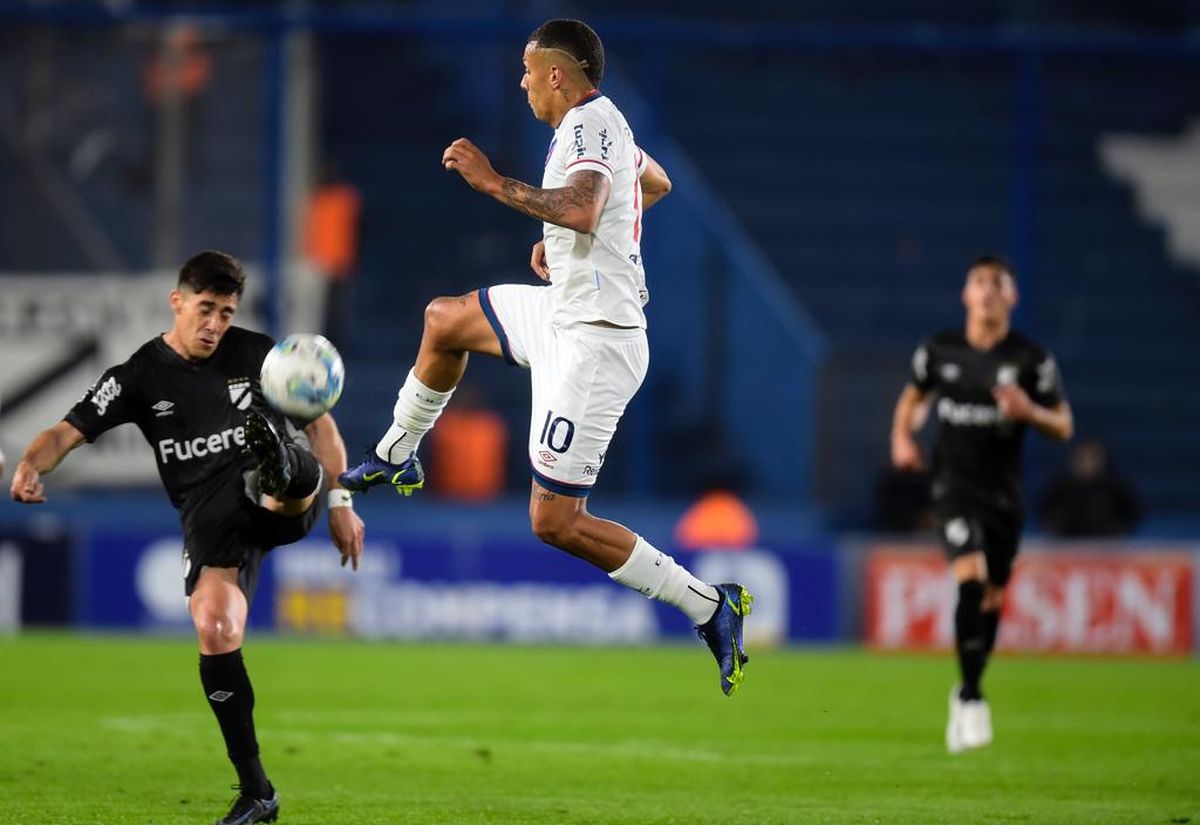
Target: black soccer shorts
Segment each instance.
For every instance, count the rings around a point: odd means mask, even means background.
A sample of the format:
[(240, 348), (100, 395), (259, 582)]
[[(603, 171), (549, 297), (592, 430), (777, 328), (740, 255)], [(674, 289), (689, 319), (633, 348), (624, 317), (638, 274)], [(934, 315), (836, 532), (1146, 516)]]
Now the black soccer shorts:
[(272, 548), (300, 541), (310, 532), (320, 514), (322, 495), (317, 495), (312, 506), (302, 514), (287, 516), (274, 513), (242, 499), (233, 510), (222, 508), (204, 513), (184, 528), (184, 579), (186, 596), (191, 596), (203, 567), (237, 567), (239, 586), (250, 603), (255, 592), (263, 559)]
[(939, 534), (948, 556), (952, 560), (976, 551), (983, 551), (987, 563), (988, 581), (999, 587), (1006, 587), (1011, 577), (1013, 564), (1017, 555), (1023, 523), (1023, 514), (1018, 511), (1006, 511), (950, 495), (934, 504)]

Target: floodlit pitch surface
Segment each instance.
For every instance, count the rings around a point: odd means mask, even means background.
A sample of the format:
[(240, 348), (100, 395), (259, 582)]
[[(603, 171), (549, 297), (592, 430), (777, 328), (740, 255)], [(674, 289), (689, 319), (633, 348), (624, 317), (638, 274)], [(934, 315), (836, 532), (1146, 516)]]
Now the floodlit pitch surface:
[[(950, 757), (942, 745), (946, 697), (953, 674), (950, 657), (887, 656), (840, 650), (757, 651), (740, 694), (722, 697), (714, 666), (702, 646), (628, 649), (376, 644), (253, 638), (245, 651), (258, 698), (258, 721), (264, 761), (282, 796), (281, 823), (523, 823), (754, 823), (1200, 823), (1200, 663), (1184, 661), (1001, 657), (986, 680), (995, 718), (996, 742), (984, 751)], [(197, 679), (197, 653), (189, 640), (34, 634), (0, 641), (0, 823), (211, 823), (231, 800), (233, 775)]]

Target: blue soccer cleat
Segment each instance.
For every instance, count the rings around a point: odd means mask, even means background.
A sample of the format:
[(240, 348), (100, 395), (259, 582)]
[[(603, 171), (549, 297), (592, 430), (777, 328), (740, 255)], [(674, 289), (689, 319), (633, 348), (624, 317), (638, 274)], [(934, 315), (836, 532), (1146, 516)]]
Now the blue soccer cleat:
[(368, 451), (362, 462), (340, 474), (337, 479), (343, 487), (354, 492), (366, 492), (373, 486), (388, 484), (394, 487), (398, 493), (409, 496), (413, 490), (420, 489), (424, 486), (424, 474), (422, 466), (415, 454), (400, 464), (393, 464), (378, 457), (373, 449)]
[(743, 618), (751, 613), (753, 597), (745, 587), (736, 583), (714, 585), (722, 599), (714, 616), (704, 624), (696, 627), (698, 634), (706, 643), (716, 659), (720, 669), (720, 683), (723, 694), (730, 695), (739, 688), (744, 679), (743, 667), (749, 660), (743, 645)]

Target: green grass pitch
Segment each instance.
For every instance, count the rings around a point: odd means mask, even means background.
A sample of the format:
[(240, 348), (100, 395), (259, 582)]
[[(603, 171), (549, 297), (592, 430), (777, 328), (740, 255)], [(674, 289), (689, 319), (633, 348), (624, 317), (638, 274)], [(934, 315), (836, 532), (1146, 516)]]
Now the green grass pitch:
[[(995, 718), (996, 742), (987, 750), (951, 757), (942, 748), (945, 700), (954, 673), (949, 657), (881, 656), (857, 651), (783, 650), (756, 652), (743, 689), (729, 700), (719, 693), (715, 668), (703, 646), (615, 649), (370, 644), (256, 638), (245, 649), (256, 692), (263, 759), (281, 793), (281, 823), (502, 823), (759, 824), (787, 823), (1200, 823), (1200, 664), (1194, 661), (1104, 660), (1000, 657), (986, 679)], [(0, 641), (0, 823), (211, 823), (231, 800), (233, 775), (198, 683), (195, 648), (190, 640), (33, 634)]]

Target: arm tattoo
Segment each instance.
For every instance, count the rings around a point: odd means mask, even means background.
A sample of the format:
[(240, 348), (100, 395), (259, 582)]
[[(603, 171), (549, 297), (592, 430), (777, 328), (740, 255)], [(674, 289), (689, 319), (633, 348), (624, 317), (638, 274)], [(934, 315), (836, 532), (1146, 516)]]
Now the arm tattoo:
[(555, 189), (543, 189), (534, 187), (511, 178), (505, 178), (502, 185), (501, 199), (505, 204), (534, 218), (561, 226), (567, 226), (565, 222), (576, 216), (581, 212), (590, 213), (595, 203), (601, 197), (600, 188), (606, 176), (592, 169), (571, 174), (564, 187)]

